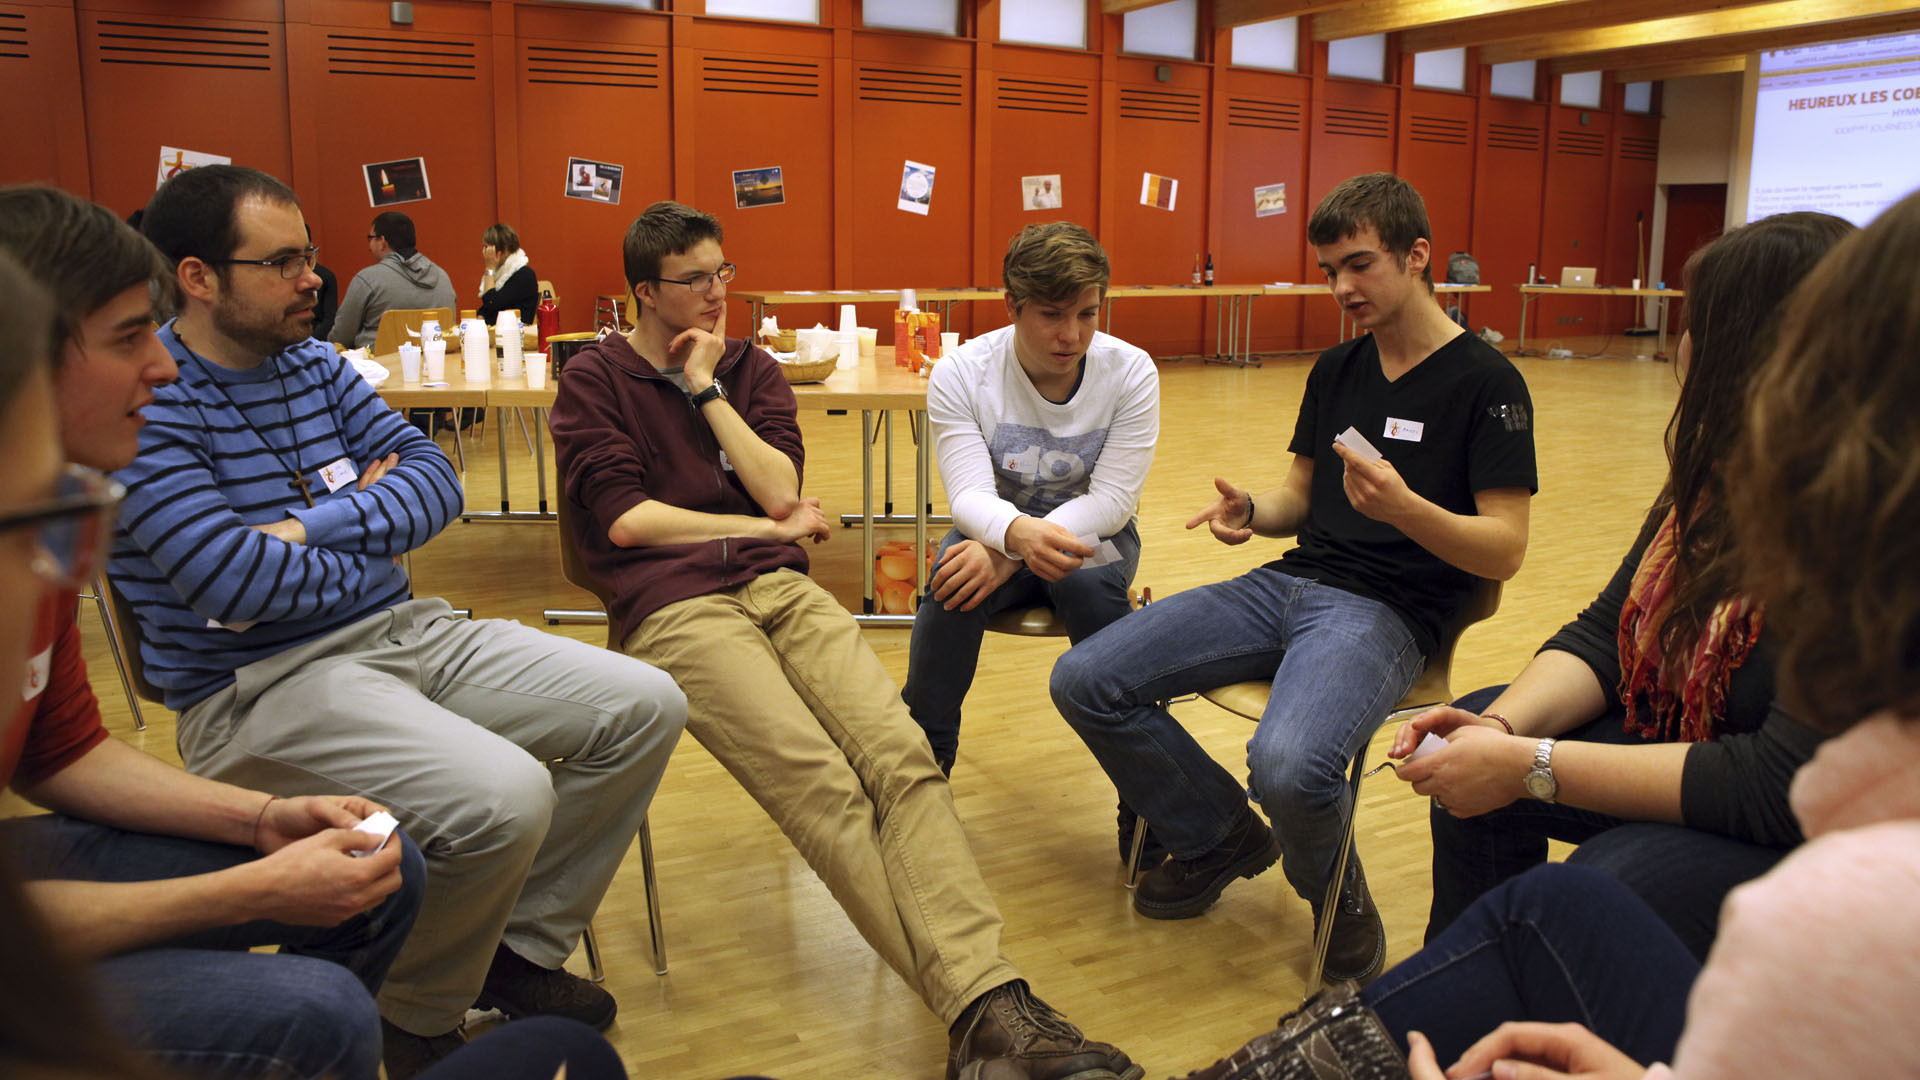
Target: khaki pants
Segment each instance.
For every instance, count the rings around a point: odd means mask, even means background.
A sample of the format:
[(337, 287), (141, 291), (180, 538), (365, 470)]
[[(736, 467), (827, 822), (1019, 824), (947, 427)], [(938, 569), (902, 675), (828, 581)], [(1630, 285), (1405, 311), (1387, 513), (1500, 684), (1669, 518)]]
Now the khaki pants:
[(688, 698), (688, 729), (765, 809), (827, 886), (865, 939), (949, 1026), (975, 997), (1020, 975), (1000, 953), (1002, 919), (973, 859), (946, 782), (921, 731), (910, 719), (894, 684), (846, 611), (807, 576), (782, 569), (733, 588), (671, 604), (649, 615), (624, 643), (627, 652), (670, 673)]

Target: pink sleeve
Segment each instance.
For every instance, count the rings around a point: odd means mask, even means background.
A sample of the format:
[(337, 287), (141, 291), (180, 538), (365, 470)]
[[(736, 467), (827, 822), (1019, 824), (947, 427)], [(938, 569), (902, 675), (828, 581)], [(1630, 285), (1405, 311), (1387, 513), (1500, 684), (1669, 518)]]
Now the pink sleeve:
[(1903, 958), (1920, 953), (1920, 822), (1898, 821), (1834, 834), (1802, 847), (1766, 876), (1736, 890), (1728, 897), (1715, 946), (1690, 995), (1687, 1025), (1676, 1052), (1672, 1074), (1680, 1080), (1732, 1080), (1763, 1076), (1920, 1076), (1920, 1043), (1909, 1026), (1920, 1009), (1920, 987)]

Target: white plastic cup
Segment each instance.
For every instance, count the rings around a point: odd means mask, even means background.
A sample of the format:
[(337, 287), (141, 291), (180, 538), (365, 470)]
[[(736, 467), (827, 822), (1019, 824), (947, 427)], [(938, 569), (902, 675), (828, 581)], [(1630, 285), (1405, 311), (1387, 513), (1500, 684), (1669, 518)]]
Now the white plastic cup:
[(416, 385), (421, 381), (422, 367), (422, 347), (409, 343), (403, 343), (397, 348), (400, 356), (403, 384)]
[(424, 366), (424, 376), (427, 381), (441, 382), (445, 380), (446, 341), (437, 337), (426, 342), (422, 347)]
[(941, 358), (943, 359), (949, 356), (960, 347), (960, 333), (951, 331), (941, 332), (940, 338)]
[(855, 330), (838, 334), (836, 339), (838, 351), (836, 368), (840, 370), (849, 370), (857, 367), (860, 355), (860, 340), (857, 328)]
[(858, 324), (854, 304), (842, 304), (840, 306), (839, 333), (857, 332)]
[(901, 310), (917, 310), (917, 291), (913, 289), (902, 289), (899, 306)]
[(527, 387), (532, 390), (545, 389), (549, 367), (549, 355), (543, 352), (525, 354), (525, 378)]
[(1631, 280), (1631, 288), (1638, 291), (1641, 287), (1641, 279), (1635, 278)]
[(861, 359), (870, 359), (876, 355), (877, 341), (877, 328), (859, 327), (857, 331), (858, 337), (858, 351)]

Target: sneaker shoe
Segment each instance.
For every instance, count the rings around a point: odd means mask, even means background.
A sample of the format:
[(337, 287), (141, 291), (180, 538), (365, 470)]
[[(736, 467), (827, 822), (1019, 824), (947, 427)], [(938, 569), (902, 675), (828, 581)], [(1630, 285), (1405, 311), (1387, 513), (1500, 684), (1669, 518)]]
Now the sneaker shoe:
[(498, 946), (475, 1008), (498, 1010), (510, 1019), (540, 1015), (565, 1017), (579, 1021), (597, 1030), (603, 1030), (612, 1022), (617, 1010), (615, 999), (602, 988), (563, 969), (547, 969), (522, 958), (503, 943)]
[[(1117, 819), (1119, 856), (1124, 868), (1131, 856), (1134, 839), (1139, 820), (1138, 815), (1122, 801), (1118, 804)], [(1169, 854), (1153, 832), (1149, 823), (1142, 848), (1137, 873), (1145, 874), (1161, 864)]]
[(981, 996), (968, 1006), (950, 1030), (950, 1050), (946, 1074), (947, 1080), (990, 1078), (994, 1080), (1140, 1080), (1145, 1071), (1115, 1046), (1086, 1039), (1080, 1030), (1031, 992), (1024, 980), (1012, 980)]
[[(1386, 937), (1382, 920), (1371, 898), (1356, 850), (1349, 856), (1346, 875), (1337, 903), (1325, 963), (1324, 978), (1328, 983), (1349, 980), (1363, 986), (1379, 976), (1384, 969)], [(1316, 913), (1315, 926), (1318, 932), (1320, 915)]]
[(1276, 862), (1281, 853), (1269, 827), (1249, 808), (1243, 808), (1244, 816), (1219, 847), (1193, 859), (1170, 857), (1140, 879), (1134, 891), (1134, 907), (1139, 914), (1156, 919), (1182, 919), (1198, 916), (1216, 901), (1224, 888), (1237, 877), (1253, 878)]
[(400, 1029), (383, 1017), (380, 1024), (383, 1038), (382, 1058), (388, 1080), (408, 1080), (465, 1046), (463, 1031), (459, 1026), (447, 1033), (435, 1036), (422, 1036)]

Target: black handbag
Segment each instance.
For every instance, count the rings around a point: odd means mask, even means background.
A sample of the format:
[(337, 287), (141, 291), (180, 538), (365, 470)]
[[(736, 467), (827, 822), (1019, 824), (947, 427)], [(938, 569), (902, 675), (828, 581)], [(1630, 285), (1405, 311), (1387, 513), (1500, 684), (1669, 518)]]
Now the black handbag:
[(1186, 1080), (1411, 1080), (1405, 1057), (1377, 1014), (1361, 1001), (1357, 983), (1341, 982), (1329, 985), (1294, 1012), (1282, 1017), (1277, 1028), (1255, 1038), (1230, 1056), (1190, 1075)]

